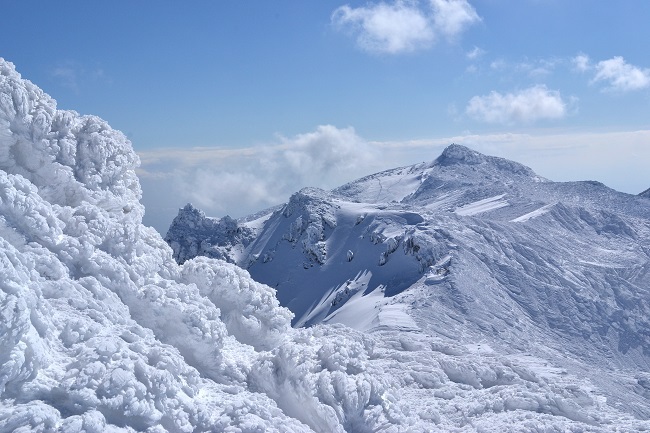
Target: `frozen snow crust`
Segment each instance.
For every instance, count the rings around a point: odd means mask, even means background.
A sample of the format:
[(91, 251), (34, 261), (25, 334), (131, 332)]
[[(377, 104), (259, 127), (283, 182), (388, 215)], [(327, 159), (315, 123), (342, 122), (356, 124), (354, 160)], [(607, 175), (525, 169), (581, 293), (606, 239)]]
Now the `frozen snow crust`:
[[(642, 431), (648, 423), (607, 402), (600, 389), (571, 373), (537, 365), (544, 360), (497, 353), (423, 332), (382, 329), (368, 335), (340, 325), (320, 325), (305, 329), (290, 328), (291, 312), (279, 306), (274, 290), (251, 279), (248, 272), (223, 261), (198, 257), (177, 266), (167, 245), (154, 230), (141, 225), (140, 189), (134, 170), (139, 161), (125, 137), (98, 118), (57, 110), (54, 101), (16, 72), (12, 64), (0, 59), (0, 432), (220, 432), (330, 432), (529, 431), (533, 432)], [(332, 235), (331, 206), (320, 212), (307, 197), (295, 197), (300, 205), (285, 218), (305, 216), (290, 243)], [(637, 389), (642, 399), (650, 378), (640, 374)], [(316, 262), (319, 256), (302, 244), (299, 251)], [(328, 249), (325, 260), (336, 253)]]

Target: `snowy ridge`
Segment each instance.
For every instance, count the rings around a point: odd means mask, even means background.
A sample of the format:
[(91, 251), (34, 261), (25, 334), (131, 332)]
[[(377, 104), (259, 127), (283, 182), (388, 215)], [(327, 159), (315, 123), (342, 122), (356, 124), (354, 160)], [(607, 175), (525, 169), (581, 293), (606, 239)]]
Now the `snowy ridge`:
[(639, 194), (639, 196), (644, 197), (650, 198), (650, 188), (646, 190)]
[[(650, 208), (645, 199), (614, 191), (594, 181), (557, 183), (542, 178), (518, 163), (487, 156), (453, 144), (436, 161), (391, 170), (365, 177), (327, 193), (309, 188), (300, 192), (301, 201), (311, 203), (310, 215), (328, 215), (319, 237), (311, 238), (291, 228), (297, 226), (294, 213), (271, 215), (262, 229), (264, 242), (241, 263), (255, 279), (276, 288), (279, 301), (295, 313), (294, 326), (341, 323), (374, 335), (399, 334), (408, 346), (416, 335), (428, 341), (436, 338), (469, 350), (461, 355), (470, 357), (487, 351), (504, 363), (506, 358), (533, 368), (535, 378), (564, 384), (566, 375), (583, 376), (587, 382), (576, 386), (584, 392), (596, 394), (641, 419), (645, 427), (650, 417), (646, 373), (650, 367), (650, 292)], [(310, 260), (310, 254), (294, 246), (316, 241), (327, 252), (322, 261)], [(274, 259), (264, 259), (269, 251)]]

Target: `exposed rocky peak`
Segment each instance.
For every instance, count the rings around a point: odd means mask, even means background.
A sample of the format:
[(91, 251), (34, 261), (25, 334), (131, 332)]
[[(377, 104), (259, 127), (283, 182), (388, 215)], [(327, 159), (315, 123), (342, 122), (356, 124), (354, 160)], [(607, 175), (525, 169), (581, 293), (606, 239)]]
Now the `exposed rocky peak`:
[(327, 256), (326, 235), (326, 229), (334, 229), (336, 225), (336, 211), (338, 207), (335, 203), (331, 194), (318, 188), (305, 188), (292, 195), (288, 203), (282, 210), (282, 215), (286, 218), (293, 219), (288, 232), (283, 235), (284, 239), (294, 244), (301, 243), (304, 251), (308, 258), (322, 265), (325, 261)]
[(480, 170), (484, 172), (493, 170), (498, 172), (502, 175), (519, 177), (524, 176), (539, 180), (543, 180), (532, 169), (520, 163), (503, 158), (485, 155), (462, 145), (454, 144), (450, 144), (434, 162), (433, 164), (445, 167), (450, 166), (481, 166)]
[(237, 221), (227, 215), (221, 218), (207, 217), (204, 212), (196, 208), (190, 203), (181, 209), (173, 221), (165, 237), (165, 241), (172, 247), (174, 259), (180, 264), (198, 255), (234, 262), (238, 252), (251, 242), (255, 234), (251, 228), (239, 225)]
[(445, 148), (440, 156), (436, 160), (437, 163), (441, 165), (448, 165), (461, 163), (473, 165), (481, 163), (485, 161), (486, 157), (480, 153), (458, 144), (451, 144)]

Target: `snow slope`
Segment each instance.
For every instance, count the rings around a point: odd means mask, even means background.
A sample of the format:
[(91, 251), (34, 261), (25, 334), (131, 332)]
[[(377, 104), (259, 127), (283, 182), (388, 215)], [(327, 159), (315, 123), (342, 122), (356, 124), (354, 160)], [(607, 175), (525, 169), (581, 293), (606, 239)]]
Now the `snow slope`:
[[(440, 341), (462, 349), (458, 357), (496, 357), (501, 362), (514, 362), (555, 384), (564, 383), (638, 418), (644, 429), (649, 426), (650, 310), (650, 206), (647, 199), (614, 191), (597, 182), (553, 183), (518, 163), (481, 154), (459, 145), (451, 145), (433, 162), (390, 170), (363, 178), (328, 192), (307, 187), (291, 197), (285, 207), (262, 218), (264, 224), (251, 228), (257, 234), (237, 263), (246, 268), (254, 279), (276, 288), (278, 300), (295, 314), (293, 326), (341, 323), (386, 341), (398, 335), (407, 347), (415, 341)], [(176, 219), (171, 229), (179, 229)]]

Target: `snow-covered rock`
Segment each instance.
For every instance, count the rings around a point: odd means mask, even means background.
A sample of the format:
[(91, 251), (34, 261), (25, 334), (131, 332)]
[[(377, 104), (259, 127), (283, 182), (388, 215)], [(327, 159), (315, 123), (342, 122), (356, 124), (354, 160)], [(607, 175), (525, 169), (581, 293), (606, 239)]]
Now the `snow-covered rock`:
[(165, 241), (170, 244), (173, 251), (173, 256), (176, 261), (181, 264), (194, 257), (201, 256), (220, 259), (232, 262), (240, 259), (241, 250), (247, 246), (254, 237), (254, 231), (250, 228), (239, 224), (233, 219), (228, 216), (218, 219), (206, 217), (204, 213), (188, 203), (184, 208), (179, 211), (165, 237)]

